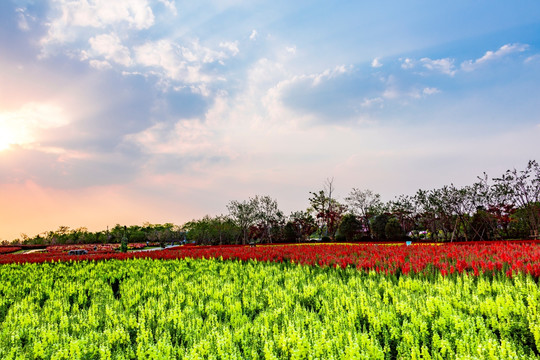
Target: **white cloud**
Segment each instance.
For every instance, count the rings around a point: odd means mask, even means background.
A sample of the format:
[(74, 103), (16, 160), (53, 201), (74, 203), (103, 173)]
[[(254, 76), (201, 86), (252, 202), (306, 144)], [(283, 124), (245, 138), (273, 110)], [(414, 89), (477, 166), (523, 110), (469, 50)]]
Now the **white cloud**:
[(368, 108), (375, 106), (383, 107), (384, 100), (380, 97), (376, 97), (374, 98), (365, 98), (363, 102), (359, 105), (361, 105), (361, 107)]
[(96, 30), (115, 32), (149, 29), (154, 23), (154, 15), (148, 0), (87, 0), (83, 1), (63, 0), (52, 0), (50, 6), (50, 16), (46, 23), (48, 27), (47, 34), (39, 41), (42, 47), (40, 57), (46, 57), (55, 51), (55, 46), (74, 43), (81, 40), (86, 42), (89, 37), (89, 33)]
[(177, 122), (172, 130), (163, 123), (159, 123), (139, 133), (125, 136), (126, 141), (135, 143), (142, 147), (145, 152), (153, 154), (164, 154), (201, 156), (208, 153), (212, 146), (212, 133), (204, 124), (197, 120), (182, 120)]
[(93, 68), (100, 70), (104, 70), (111, 69), (112, 67), (112, 66), (108, 61), (94, 60), (90, 60), (89, 63)]
[(421, 59), (422, 65), (429, 70), (434, 71), (440, 72), (451, 76), (455, 75), (456, 71), (454, 65), (454, 60), (449, 58), (439, 59), (432, 60), (432, 59), (426, 57)]
[(522, 52), (528, 49), (529, 46), (525, 44), (507, 44), (502, 46), (496, 51), (487, 51), (482, 57), (475, 60), (469, 60), (465, 61), (461, 64), (461, 68), (465, 71), (472, 71), (484, 64), (488, 62), (496, 60), (517, 52)]
[(384, 80), (386, 84), (386, 89), (383, 91), (382, 96), (384, 98), (393, 100), (403, 96), (401, 92), (398, 88), (396, 77), (392, 75), (391, 75), (385, 80)]
[(256, 30), (252, 30), (252, 31), (249, 37), (250, 40), (255, 40), (257, 38), (258, 34)]
[(238, 43), (238, 41), (233, 41), (235, 42), (221, 42), (219, 45), (220, 47), (225, 49), (229, 51), (230, 52), (232, 56), (236, 56), (239, 52)]
[(374, 68), (378, 68), (383, 66), (383, 65), (379, 60), (379, 58), (374, 58), (372, 62), (371, 61), (371, 66)]
[(166, 73), (168, 77), (175, 79), (179, 78), (186, 68), (186, 63), (181, 60), (181, 52), (178, 46), (167, 40), (161, 40), (157, 41), (150, 41), (134, 48), (135, 59), (138, 64), (148, 67), (154, 67), (163, 69)]
[(223, 52), (217, 52), (202, 46), (196, 41), (192, 42), (191, 46), (180, 46), (169, 40), (160, 40), (158, 41), (150, 41), (134, 48), (135, 60), (138, 65), (154, 68), (158, 70), (157, 74), (167, 80), (167, 79), (179, 81), (190, 84), (212, 82), (215, 78), (203, 73), (201, 69), (202, 64), (214, 62), (227, 58)]
[(93, 37), (88, 40), (94, 53), (103, 56), (105, 59), (110, 60), (127, 67), (131, 65), (132, 62), (130, 52), (128, 48), (122, 45), (121, 41), (117, 35), (113, 33), (114, 34), (104, 34)]
[(289, 46), (285, 48), (287, 52), (287, 53), (294, 54), (292, 55), (296, 54), (296, 46)]
[(47, 33), (40, 41), (41, 49), (40, 58), (47, 57), (56, 51), (56, 47), (76, 43), (80, 41), (86, 42), (98, 29), (98, 33), (109, 32), (134, 31), (147, 29), (154, 25), (154, 14), (148, 0), (87, 0), (83, 1), (63, 0), (52, 0), (50, 6), (50, 15), (45, 24), (48, 28)]
[(327, 69), (322, 72), (322, 73), (310, 75), (306, 77), (313, 79), (313, 86), (316, 86), (323, 81), (335, 78), (352, 70), (352, 66), (340, 65), (332, 69)]
[[(419, 88), (414, 86), (405, 88), (404, 87), (395, 76), (390, 75), (387, 79), (384, 80), (386, 86), (385, 90), (381, 93), (382, 98), (394, 101), (398, 101), (403, 104), (407, 104), (408, 100), (413, 99), (420, 99), (424, 97), (436, 94), (442, 92), (437, 88), (433, 87), (429, 87)], [(369, 102), (365, 104), (370, 104)]]
[(177, 15), (177, 9), (174, 0), (157, 0), (161, 3), (175, 16)]
[(211, 63), (223, 60), (229, 57), (224, 52), (220, 51), (216, 51), (209, 48), (201, 45), (198, 40), (190, 42), (192, 43), (181, 47), (181, 52), (183, 56), (187, 61), (197, 63)]
[(422, 90), (423, 95), (431, 95), (436, 94), (442, 92), (439, 89), (431, 87), (427, 87)]
[(528, 64), (529, 63), (540, 62), (540, 54), (535, 54), (537, 55), (533, 55), (526, 58), (524, 62)]
[(18, 15), (18, 26), (20, 30), (24, 31), (28, 31), (30, 30), (30, 26), (28, 20), (34, 21), (37, 20), (33, 17), (27, 14), (26, 9), (21, 8), (17, 8), (16, 11)]
[(209, 95), (209, 90), (203, 84), (223, 80), (219, 73), (220, 68), (207, 66), (214, 63), (225, 65), (225, 60), (240, 54), (238, 41), (222, 41), (214, 48), (206, 46), (197, 40), (185, 39), (181, 36), (168, 37), (140, 32), (153, 26), (155, 22), (152, 6), (158, 11), (177, 15), (175, 0), (86, 0), (82, 1), (66, 0), (52, 0), (50, 15), (47, 23), (48, 29), (47, 35), (41, 39), (41, 58), (60, 52), (72, 57), (78, 54), (80, 61), (86, 61), (92, 67), (99, 70), (115, 68), (123, 74), (140, 74), (148, 78), (153, 78), (158, 86), (163, 89), (180, 86), (190, 86), (194, 92)]
[(236, 156), (227, 141), (227, 137), (223, 136), (224, 131), (230, 130), (239, 120), (239, 116), (230, 116), (226, 93), (219, 93), (215, 99), (213, 105), (206, 113), (203, 118), (185, 119), (179, 120), (172, 126), (166, 123), (158, 123), (138, 133), (126, 135), (124, 141), (138, 146), (147, 154), (167, 156), (180, 156), (185, 157), (186, 163), (195, 166), (208, 160), (219, 158), (232, 158)]
[(261, 79), (268, 78), (268, 80), (275, 80), (275, 76), (280, 73), (286, 77), (282, 80), (278, 80), (270, 87), (269, 91), (275, 94), (279, 93), (281, 94), (285, 89), (297, 84), (306, 83), (311, 87), (315, 87), (328, 80), (333, 79), (352, 70), (352, 66), (340, 65), (332, 69), (326, 69), (319, 73), (304, 75), (306, 74), (289, 76), (285, 75), (282, 64), (270, 62), (268, 59), (262, 59), (251, 72), (252, 76), (256, 74), (259, 75), (254, 79), (257, 83), (261, 83)]
[(61, 25), (71, 25), (85, 27), (103, 28), (109, 25), (120, 23), (126, 23), (131, 27), (137, 29), (146, 29), (150, 27), (154, 24), (154, 16), (151, 8), (147, 0), (117, 0), (113, 1), (105, 0), (72, 1), (66, 0), (57, 0), (53, 2), (53, 6), (58, 11), (60, 16), (56, 19), (53, 19), (53, 27), (55, 22)]
[(402, 60), (402, 65), (400, 66), (404, 69), (410, 69), (414, 67), (414, 63), (412, 59), (408, 58), (404, 58), (406, 59)]

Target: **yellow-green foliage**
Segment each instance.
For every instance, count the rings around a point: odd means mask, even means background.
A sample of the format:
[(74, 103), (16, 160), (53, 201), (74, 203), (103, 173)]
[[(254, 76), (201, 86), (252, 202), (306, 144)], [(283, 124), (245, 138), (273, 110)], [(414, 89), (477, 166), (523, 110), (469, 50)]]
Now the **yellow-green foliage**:
[(13, 265), (0, 265), (0, 359), (385, 359), (515, 359), (540, 358), (540, 288), (532, 278), (520, 275), (511, 279), (504, 277), (476, 277), (467, 275), (429, 279), (418, 276), (387, 276), (375, 273), (363, 274), (353, 269), (338, 269), (301, 266), (293, 264), (224, 262), (219, 260), (193, 260), (158, 261), (140, 260)]

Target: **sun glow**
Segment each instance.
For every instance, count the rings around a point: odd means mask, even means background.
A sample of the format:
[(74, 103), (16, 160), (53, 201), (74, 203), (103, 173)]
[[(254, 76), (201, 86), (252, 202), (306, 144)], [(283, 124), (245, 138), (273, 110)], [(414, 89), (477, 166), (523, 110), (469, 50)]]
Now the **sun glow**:
[(14, 145), (28, 145), (34, 143), (41, 130), (51, 128), (60, 127), (69, 123), (63, 113), (62, 109), (48, 104), (44, 104), (28, 103), (16, 111), (6, 112), (0, 112), (0, 151), (6, 151)]
[(23, 129), (16, 126), (13, 122), (10, 116), (5, 114), (0, 114), (0, 151), (4, 151), (9, 149), (12, 145), (25, 143), (25, 135)]

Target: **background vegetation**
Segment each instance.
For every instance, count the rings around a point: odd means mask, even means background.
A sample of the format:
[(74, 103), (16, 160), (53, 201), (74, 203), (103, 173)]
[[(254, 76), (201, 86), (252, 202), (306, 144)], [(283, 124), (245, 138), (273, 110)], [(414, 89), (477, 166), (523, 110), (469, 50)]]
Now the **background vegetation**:
[(195, 219), (180, 226), (171, 223), (124, 227), (118, 224), (107, 231), (90, 232), (85, 228), (71, 229), (65, 226), (30, 237), (24, 234), (13, 242), (23, 244), (120, 243), (124, 235), (129, 242), (155, 242), (166, 243), (188, 241), (203, 245), (291, 242), (307, 241), (313, 238), (330, 241), (415, 240), (444, 241), (466, 241), (539, 238), (540, 221), (540, 165), (532, 159), (523, 170), (508, 170), (499, 177), (490, 179), (485, 173), (471, 186), (457, 187), (453, 184), (430, 190), (419, 190), (413, 195), (401, 195), (386, 203), (381, 200), (381, 196), (369, 190), (353, 188), (343, 200), (336, 199), (333, 179), (328, 179), (320, 190), (309, 193), (310, 206), (307, 210), (295, 211), (287, 216), (280, 210), (276, 200), (269, 196), (257, 196), (242, 201), (232, 200), (227, 206), (228, 214)]

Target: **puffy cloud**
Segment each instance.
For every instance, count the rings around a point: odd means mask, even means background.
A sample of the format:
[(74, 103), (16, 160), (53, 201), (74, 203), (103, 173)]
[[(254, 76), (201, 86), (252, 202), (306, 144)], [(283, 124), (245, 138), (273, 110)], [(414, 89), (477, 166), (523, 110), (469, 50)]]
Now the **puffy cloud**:
[(332, 69), (327, 69), (322, 72), (318, 74), (308, 75), (307, 78), (309, 79), (313, 79), (313, 86), (316, 86), (322, 82), (327, 80), (334, 79), (342, 75), (351, 71), (353, 66), (339, 65)]
[(255, 40), (257, 38), (258, 34), (256, 30), (252, 30), (252, 31), (249, 37), (250, 40)]
[(52, 20), (51, 27), (60, 27), (71, 26), (102, 28), (119, 23), (125, 23), (130, 27), (137, 29), (146, 29), (150, 27), (154, 24), (154, 15), (150, 6), (147, 0), (117, 0), (113, 1), (103, 0), (73, 1), (65, 0), (55, 0), (50, 4), (58, 16)]
[(47, 57), (56, 52), (59, 48), (71, 54), (74, 49), (64, 49), (61, 47), (82, 43), (87, 44), (88, 39), (97, 33), (101, 34), (105, 32), (116, 33), (145, 30), (154, 25), (155, 18), (149, 0), (92, 0), (82, 1), (60, 0), (50, 0), (50, 15), (46, 22), (47, 34), (40, 40), (41, 48), (41, 57)]
[(212, 146), (214, 137), (212, 133), (203, 123), (198, 120), (179, 120), (172, 129), (167, 123), (159, 123), (137, 134), (129, 135), (125, 137), (126, 141), (135, 143), (142, 148), (145, 153), (161, 155), (166, 154), (182, 155), (201, 156), (207, 155)]
[(110, 60), (127, 67), (131, 65), (132, 62), (130, 52), (128, 48), (122, 45), (121, 41), (117, 35), (113, 33), (114, 34), (105, 34), (99, 35), (95, 37), (90, 38), (89, 42), (91, 46), (93, 52), (104, 57), (105, 59)]
[[(199, 41), (195, 40), (188, 45), (181, 46), (181, 52), (183, 56), (187, 61), (197, 63), (212, 63), (217, 61), (221, 61), (229, 57), (223, 51), (216, 51), (208, 47), (201, 45)], [(233, 43), (221, 43), (224, 44), (229, 44), (222, 47), (230, 46), (234, 47)]]
[[(159, 90), (166, 91), (171, 89), (190, 88), (192, 92), (209, 96), (213, 90), (208, 84), (224, 80), (224, 73), (228, 70), (225, 66), (225, 60), (240, 54), (238, 41), (222, 40), (216, 45), (207, 46), (198, 39), (178, 32), (170, 33), (174, 26), (168, 26), (167, 20), (174, 23), (177, 12), (175, 0), (90, 0), (82, 1), (60, 0), (52, 0), (46, 23), (47, 32), (41, 40), (41, 59), (54, 55), (61, 55), (87, 62), (90, 67), (99, 70), (114, 70), (125, 76), (141, 76), (154, 83)], [(154, 26), (156, 31), (148, 32)], [(156, 15), (160, 22), (155, 22)]]
[(190, 84), (211, 82), (214, 78), (203, 73), (201, 68), (203, 63), (209, 63), (226, 57), (225, 53), (215, 52), (208, 48), (203, 47), (197, 42), (193, 42), (191, 47), (180, 46), (173, 42), (168, 40), (159, 40), (157, 41), (150, 41), (134, 48), (136, 64), (140, 65), (158, 70), (158, 74), (166, 79), (175, 80)]
[(157, 0), (161, 3), (174, 15), (176, 16), (177, 14), (177, 10), (176, 5), (174, 0)]
[(454, 60), (449, 58), (437, 59), (433, 60), (429, 58), (425, 57), (420, 60), (423, 66), (429, 70), (434, 71), (440, 72), (447, 75), (454, 76), (456, 72), (454, 64)]
[(433, 87), (427, 87), (422, 90), (423, 95), (431, 95), (436, 94), (442, 92), (438, 89)]
[(507, 56), (514, 53), (526, 51), (530, 47), (526, 44), (508, 44), (501, 46), (497, 51), (487, 51), (482, 57), (475, 60), (467, 60), (461, 64), (461, 69), (465, 71), (472, 71), (484, 64)]
[(410, 69), (414, 67), (414, 63), (412, 59), (408, 58), (402, 59), (401, 58), (398, 60), (402, 61), (401, 68), (406, 69)]
[(239, 52), (238, 43), (238, 41), (233, 41), (235, 42), (221, 42), (219, 45), (220, 47), (225, 49), (229, 51), (230, 52), (232, 56), (236, 56)]
[(384, 65), (380, 62), (379, 58), (374, 58), (372, 62), (371, 61), (371, 66), (374, 68), (378, 68), (383, 66)]

